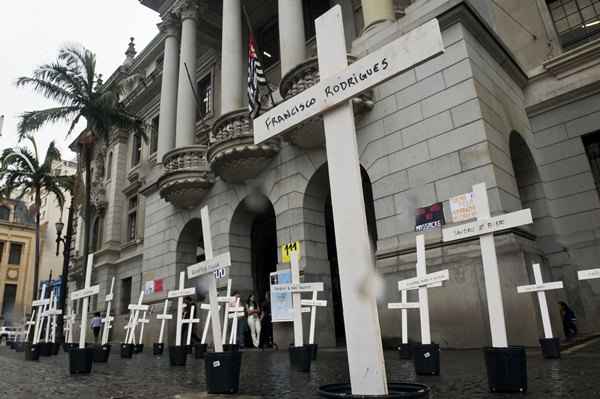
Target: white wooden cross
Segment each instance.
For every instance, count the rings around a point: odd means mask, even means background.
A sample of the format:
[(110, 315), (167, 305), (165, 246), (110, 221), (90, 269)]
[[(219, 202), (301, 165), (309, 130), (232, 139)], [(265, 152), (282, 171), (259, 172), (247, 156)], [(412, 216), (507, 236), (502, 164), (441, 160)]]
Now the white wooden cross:
[(408, 302), (407, 298), (407, 294), (408, 290), (404, 289), (400, 290), (401, 294), (401, 302), (393, 303), (388, 303), (388, 309), (392, 310), (397, 309), (401, 309), (401, 334), (402, 344), (408, 344), (408, 315), (407, 313), (408, 309), (419, 309), (420, 307), (419, 302)]
[[(137, 304), (131, 304), (127, 306), (130, 311), (130, 317), (129, 322), (125, 327), (128, 331), (126, 337), (126, 344), (135, 344), (135, 332), (138, 324), (140, 324), (140, 312), (147, 312), (149, 309), (149, 305), (142, 305), (144, 294), (143, 289), (140, 293), (139, 298)], [(145, 315), (143, 318), (145, 319)], [(143, 323), (142, 328), (143, 330)]]
[(112, 277), (111, 284), (110, 292), (105, 297), (105, 302), (107, 303), (106, 308), (106, 314), (102, 321), (104, 325), (101, 342), (102, 345), (106, 345), (108, 342), (110, 329), (112, 328), (112, 322), (114, 318), (111, 314), (111, 305), (113, 300), (114, 292), (115, 277)]
[(66, 323), (65, 327), (66, 339), (66, 343), (70, 343), (69, 344), (73, 342), (73, 326), (76, 319), (76, 315), (74, 310), (73, 307), (73, 302), (70, 308), (70, 312), (66, 317), (65, 315), (64, 320)]
[(86, 272), (85, 279), (84, 288), (80, 290), (72, 292), (71, 297), (72, 302), (83, 298), (80, 332), (79, 346), (80, 350), (85, 348), (87, 329), (87, 323), (89, 299), (90, 297), (98, 294), (100, 289), (99, 285), (91, 286), (91, 279), (93, 264), (94, 254), (89, 254), (87, 260)]
[[(205, 303), (201, 304), (201, 310), (208, 310), (203, 331), (201, 341), (202, 344), (205, 344), (211, 319), (211, 308), (210, 304), (203, 304)], [(221, 308), (219, 305), (218, 310), (219, 312)]]
[(50, 342), (55, 343), (56, 341), (57, 316), (62, 314), (62, 310), (57, 308), (58, 302), (58, 298), (55, 296), (53, 291), (51, 295), (49, 308), (44, 313), (47, 320), (47, 327), (46, 331), (45, 342)]
[(203, 235), (204, 249), (206, 256), (206, 260), (197, 264), (189, 266), (187, 270), (189, 279), (207, 275), (209, 282), (209, 300), (212, 330), (215, 352), (223, 352), (223, 341), (221, 325), (219, 317), (219, 309), (216, 285), (216, 278), (214, 272), (222, 269), (231, 265), (231, 257), (229, 252), (221, 254), (217, 256), (213, 256), (213, 252), (211, 230), (208, 207), (204, 206), (201, 210), (202, 231)]
[(244, 307), (240, 305), (240, 298), (236, 298), (235, 306), (231, 306), (228, 310), (229, 314), (228, 313), (228, 318), (232, 319), (232, 327), (229, 342), (231, 344), (237, 344), (238, 320), (240, 317), (244, 317)]
[(532, 265), (534, 274), (535, 284), (517, 287), (517, 293), (526, 293), (537, 292), (541, 316), (543, 324), (545, 338), (549, 339), (553, 337), (552, 329), (546, 297), (545, 291), (563, 289), (563, 281), (544, 283), (543, 280), (540, 265), (536, 263)]
[(49, 303), (45, 306), (42, 314), (43, 318), (42, 325), (46, 326), (45, 330), (45, 334), (44, 341), (45, 343), (51, 342), (51, 335), (52, 325), (51, 327), (52, 317), (51, 310), (53, 310), (55, 298), (53, 289), (50, 293)]
[(176, 339), (175, 346), (182, 346), (181, 339), (183, 319), (184, 297), (196, 294), (196, 287), (185, 288), (185, 272), (181, 271), (179, 278), (179, 290), (173, 290), (168, 292), (168, 298), (171, 299), (177, 298), (178, 301), (176, 319)]
[(371, 279), (375, 269), (366, 220), (354, 115), (350, 100), (358, 94), (442, 53), (444, 48), (440, 29), (437, 20), (433, 20), (386, 45), (348, 66), (346, 44), (341, 6), (337, 5), (316, 20), (316, 33), (320, 78), (320, 82), (254, 120), (254, 142), (258, 144), (282, 133), (300, 123), (319, 114), (323, 116), (336, 240), (340, 269), (340, 280), (347, 340), (349, 368), (353, 395), (386, 395), (388, 391), (376, 297), (373, 291), (365, 295), (360, 288), (363, 281)]
[(595, 268), (597, 269), (591, 269), (578, 271), (578, 278), (580, 281), (585, 280), (600, 279), (600, 268)]
[(185, 319), (184, 318), (182, 322), (188, 324), (187, 333), (186, 344), (187, 346), (191, 345), (191, 339), (193, 327), (193, 324), (197, 323), (201, 323), (199, 318), (194, 318), (195, 314), (195, 305), (191, 305), (190, 314), (190, 315), (189, 319)]
[(416, 262), (417, 275), (416, 277), (397, 282), (399, 291), (406, 290), (417, 289), (419, 298), (418, 302), (419, 306), (421, 333), (421, 341), (423, 345), (427, 345), (431, 344), (430, 320), (429, 311), (428, 290), (432, 284), (441, 283), (449, 279), (449, 274), (448, 269), (428, 274), (426, 270), (426, 265), (425, 244), (424, 235), (417, 235), (416, 242), (417, 264)]
[(492, 346), (496, 348), (508, 348), (508, 343), (503, 306), (502, 295), (495, 244), (494, 232), (533, 223), (531, 209), (526, 209), (493, 217), (491, 216), (487, 191), (485, 183), (480, 183), (473, 186), (473, 197), (475, 204), (477, 220), (461, 225), (445, 228), (442, 232), (444, 242), (454, 241), (479, 236), (487, 301), (491, 335), (492, 335)]
[(36, 315), (36, 320), (34, 326), (34, 331), (33, 344), (38, 344), (41, 336), (41, 332), (43, 324), (43, 316), (42, 314), (46, 306), (49, 302), (49, 298), (45, 298), (46, 288), (46, 284), (43, 284), (39, 299), (32, 302), (32, 309), (37, 310)]
[(161, 320), (161, 325), (159, 334), (158, 343), (161, 344), (163, 343), (164, 333), (166, 322), (168, 320), (172, 320), (173, 316), (172, 315), (167, 313), (169, 301), (168, 299), (165, 299), (164, 305), (163, 312), (162, 314), (159, 314), (155, 317), (159, 320)]
[(145, 310), (144, 312), (141, 319), (138, 319), (137, 323), (141, 325), (140, 330), (139, 338), (138, 342), (141, 346), (143, 344), (144, 326), (150, 322), (150, 320), (146, 318), (146, 316), (147, 312)]
[(32, 326), (35, 326), (36, 322), (35, 321), (36, 311), (35, 308), (32, 312), (30, 320), (26, 322), (27, 327), (26, 332), (25, 338), (25, 342), (28, 342), (31, 329)]
[(225, 303), (225, 308), (222, 329), (222, 342), (226, 342), (229, 321), (228, 318), (229, 311), (230, 301), (235, 299), (231, 298), (232, 283), (232, 279), (227, 279), (227, 286), (226, 293), (225, 297), (219, 297), (217, 302), (221, 302)]
[(317, 307), (327, 307), (327, 300), (317, 300), (318, 295), (318, 291), (313, 291), (312, 299), (308, 300), (301, 300), (301, 305), (309, 307), (310, 311), (310, 319), (309, 340), (309, 344), (314, 344), (315, 333), (316, 323), (316, 315)]

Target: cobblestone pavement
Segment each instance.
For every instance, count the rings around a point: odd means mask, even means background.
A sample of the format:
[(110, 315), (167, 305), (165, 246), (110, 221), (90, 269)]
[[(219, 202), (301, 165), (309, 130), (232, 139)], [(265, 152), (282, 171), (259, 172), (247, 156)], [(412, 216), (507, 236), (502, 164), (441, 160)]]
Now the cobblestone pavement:
[[(149, 398), (155, 399), (200, 398), (205, 390), (204, 361), (190, 358), (185, 368), (173, 368), (168, 365), (168, 356), (153, 357), (146, 348), (146, 354), (137, 355), (132, 359), (122, 359), (113, 351), (108, 364), (95, 364), (92, 374), (88, 376), (69, 376), (68, 371), (68, 360), (65, 354), (49, 358), (41, 358), (39, 362), (25, 362), (23, 353), (17, 353), (2, 345), (0, 349), (0, 398), (21, 399), (75, 398), (80, 399), (126, 399)], [(245, 352), (243, 356), (240, 395), (234, 398), (258, 397), (267, 398), (317, 398), (316, 391), (319, 385), (348, 381), (346, 355), (344, 351), (321, 350), (317, 361), (313, 363), (311, 373), (290, 372), (287, 352)], [(580, 398), (600, 398), (600, 339), (563, 354), (562, 360), (544, 360), (538, 351), (533, 349), (528, 351), (529, 399)], [(481, 351), (442, 351), (442, 375), (438, 377), (415, 377), (411, 361), (399, 360), (395, 352), (386, 352), (386, 363), (390, 381), (399, 382), (417, 381), (433, 388), (431, 398), (501, 399), (523, 395), (490, 394), (487, 389), (487, 379)]]

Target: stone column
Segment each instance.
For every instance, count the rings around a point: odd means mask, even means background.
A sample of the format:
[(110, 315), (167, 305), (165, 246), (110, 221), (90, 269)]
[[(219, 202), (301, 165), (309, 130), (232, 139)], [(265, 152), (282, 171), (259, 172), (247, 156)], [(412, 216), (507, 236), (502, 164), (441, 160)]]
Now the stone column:
[(244, 98), (243, 83), (245, 78), (244, 71), (246, 63), (244, 59), (243, 46), (241, 9), (240, 0), (223, 0), (223, 6), (221, 70), (221, 115), (231, 111), (243, 108), (243, 96)]
[(394, 0), (362, 0), (362, 7), (364, 23), (364, 32), (380, 22), (391, 21), (395, 20), (394, 5)]
[(178, 59), (179, 54), (178, 47), (178, 25), (177, 20), (172, 16), (170, 16), (157, 26), (165, 36), (163, 66), (161, 88), (159, 127), (158, 139), (157, 162), (162, 163), (163, 156), (175, 147), (176, 118), (177, 106)]
[(197, 106), (192, 85), (196, 85), (196, 57), (197, 53), (196, 48), (197, 15), (198, 10), (194, 1), (187, 1), (181, 11), (182, 29), (178, 86), (177, 105), (176, 138), (176, 149), (194, 144)]
[(278, 0), (279, 28), (281, 64), (281, 75), (282, 77), (293, 68), (302, 62), (306, 60), (306, 41), (304, 27), (304, 23), (302, 1)]

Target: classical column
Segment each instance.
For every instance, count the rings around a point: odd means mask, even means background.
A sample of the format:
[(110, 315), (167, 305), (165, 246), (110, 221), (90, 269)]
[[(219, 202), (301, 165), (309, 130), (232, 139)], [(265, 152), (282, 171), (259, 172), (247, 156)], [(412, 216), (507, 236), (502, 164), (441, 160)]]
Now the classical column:
[(364, 23), (364, 31), (381, 22), (392, 21), (395, 19), (394, 6), (394, 0), (362, 0), (362, 7)]
[(304, 23), (302, 1), (278, 0), (279, 28), (281, 64), (281, 76), (283, 76), (294, 67), (306, 60), (306, 41), (304, 27)]
[(197, 20), (198, 9), (195, 1), (187, 1), (181, 11), (181, 19), (182, 23), (181, 32), (181, 44), (177, 102), (176, 141), (176, 148), (188, 146), (194, 144), (197, 105), (192, 85), (196, 85), (196, 42)]
[(163, 20), (158, 26), (161, 32), (165, 35), (163, 67), (162, 75), (160, 107), (157, 157), (157, 162), (162, 163), (163, 155), (175, 147), (176, 118), (177, 106), (178, 59), (179, 53), (178, 49), (179, 45), (178, 40), (178, 25), (177, 21), (172, 15)]
[(221, 114), (243, 108), (243, 91), (244, 71), (246, 63), (244, 60), (242, 30), (242, 21), (240, 0), (223, 0), (222, 46), (221, 73)]

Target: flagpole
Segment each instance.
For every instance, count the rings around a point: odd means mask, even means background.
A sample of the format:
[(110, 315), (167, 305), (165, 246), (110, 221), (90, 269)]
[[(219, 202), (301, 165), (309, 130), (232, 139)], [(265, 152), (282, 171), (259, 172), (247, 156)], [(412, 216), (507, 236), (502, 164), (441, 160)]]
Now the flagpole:
[[(261, 54), (257, 39), (254, 33), (252, 25), (246, 8), (242, 2), (242, 9), (248, 28), (250, 33), (254, 38), (254, 43), (257, 56), (263, 65), (261, 58)], [(273, 107), (277, 105), (273, 97), (273, 91), (272, 91), (267, 78), (265, 73), (265, 80), (267, 80), (267, 84), (266, 85), (269, 92), (269, 95), (271, 99)]]

